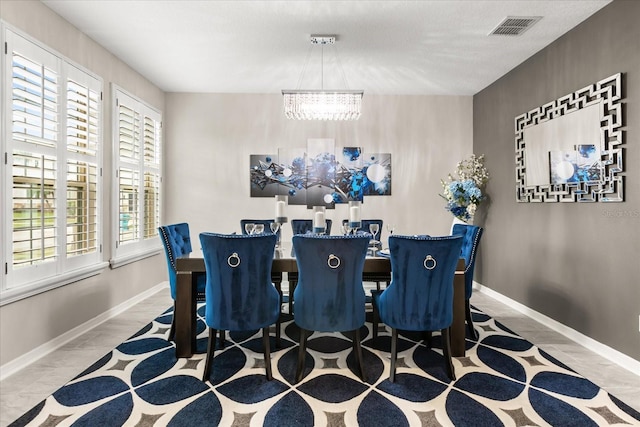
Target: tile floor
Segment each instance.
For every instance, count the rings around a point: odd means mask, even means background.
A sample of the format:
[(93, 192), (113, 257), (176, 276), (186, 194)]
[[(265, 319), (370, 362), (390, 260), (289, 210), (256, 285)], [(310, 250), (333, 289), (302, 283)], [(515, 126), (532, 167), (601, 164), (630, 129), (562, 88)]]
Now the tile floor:
[[(19, 372), (0, 382), (0, 427), (6, 426), (74, 377), (91, 364), (141, 328), (172, 304), (167, 287), (167, 291), (160, 291), (118, 316), (107, 321)], [(604, 358), (486, 295), (476, 291), (471, 302), (477, 307), (581, 374), (640, 412), (640, 377)]]

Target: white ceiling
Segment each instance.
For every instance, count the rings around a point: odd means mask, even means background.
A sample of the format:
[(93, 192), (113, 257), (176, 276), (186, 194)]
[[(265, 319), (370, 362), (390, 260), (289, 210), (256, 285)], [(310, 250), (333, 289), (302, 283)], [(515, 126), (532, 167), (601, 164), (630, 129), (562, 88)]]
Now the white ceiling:
[[(606, 5), (610, 0), (548, 0), (542, 1), (504, 0), (324, 1), (202, 1), (100, 0), (42, 0), (46, 5), (165, 91), (170, 92), (253, 93), (278, 93), (283, 89), (319, 89), (321, 85), (321, 48), (310, 44), (310, 35), (337, 35), (336, 47), (324, 47), (324, 89), (364, 89), (366, 94), (474, 95)], [(507, 16), (543, 16), (540, 21), (520, 36), (488, 36), (490, 32)], [(300, 79), (309, 54), (309, 62), (300, 85)], [(340, 66), (336, 65), (335, 49)]]

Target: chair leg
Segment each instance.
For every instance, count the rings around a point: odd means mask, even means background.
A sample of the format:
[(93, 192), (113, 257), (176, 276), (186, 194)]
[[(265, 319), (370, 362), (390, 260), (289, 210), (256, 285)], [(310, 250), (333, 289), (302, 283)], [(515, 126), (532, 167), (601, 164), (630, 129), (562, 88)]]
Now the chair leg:
[(272, 283), (273, 281), (275, 287), (278, 292), (279, 296), (279, 299), (280, 315), (281, 313), (283, 301), (283, 293), (281, 285), (281, 277), (279, 278), (280, 280), (274, 280), (274, 277), (272, 277)]
[[(225, 347), (225, 332), (224, 330), (220, 330), (219, 333), (218, 343), (219, 349), (224, 349)], [(214, 340), (215, 338), (215, 333), (214, 335)]]
[(392, 327), (391, 353), (391, 359), (390, 376), (389, 378), (391, 382), (395, 381), (396, 362), (397, 356), (397, 329)]
[(281, 273), (277, 278), (279, 280), (274, 280), (274, 277), (271, 278), (273, 282), (279, 295), (279, 311), (278, 318), (276, 324), (276, 347), (281, 349), (281, 343), (280, 324), (282, 316), (283, 297), (283, 293), (281, 285), (282, 279)]
[(289, 302), (288, 300), (289, 308), (289, 315), (293, 315), (293, 297), (295, 289), (297, 285), (297, 280), (292, 280), (290, 281), (289, 282)]
[(270, 347), (269, 330), (268, 326), (262, 329), (263, 353), (264, 360), (267, 380), (270, 381), (272, 380), (272, 373), (270, 353)]
[(207, 351), (205, 362), (205, 367), (202, 380), (204, 382), (208, 381), (212, 369), (213, 361), (215, 350), (215, 341), (217, 333), (217, 330), (209, 328), (208, 340)]
[(362, 352), (360, 331), (361, 330), (357, 329), (353, 331), (353, 347), (357, 364), (358, 366), (360, 377), (363, 382), (366, 382), (366, 376), (364, 370), (363, 356)]
[(446, 329), (442, 329), (443, 351), (445, 359), (446, 367), (448, 376), (452, 381), (456, 380), (455, 372), (451, 356), (451, 349), (449, 328), (444, 328)]
[(298, 357), (296, 375), (295, 380), (295, 384), (302, 380), (305, 362), (306, 352), (306, 345), (308, 336), (308, 332), (306, 330), (301, 328), (300, 332), (299, 345)]
[(423, 339), (428, 349), (430, 349), (432, 346), (432, 332), (430, 331), (424, 331), (423, 334)]
[(470, 304), (468, 299), (466, 300), (465, 301), (465, 317), (468, 330), (472, 338), (477, 341), (478, 339), (478, 335), (474, 328), (470, 308)]
[(174, 341), (175, 337), (175, 300), (174, 302), (174, 306), (173, 311), (172, 320), (170, 328), (168, 340), (170, 341)]
[(281, 338), (281, 322), (280, 315), (276, 321), (275, 329), (276, 341), (275, 345), (278, 349), (282, 347)]
[(378, 333), (379, 322), (380, 324), (379, 313), (377, 308), (377, 304), (375, 299), (372, 294), (372, 323), (373, 341), (374, 345), (377, 341)]

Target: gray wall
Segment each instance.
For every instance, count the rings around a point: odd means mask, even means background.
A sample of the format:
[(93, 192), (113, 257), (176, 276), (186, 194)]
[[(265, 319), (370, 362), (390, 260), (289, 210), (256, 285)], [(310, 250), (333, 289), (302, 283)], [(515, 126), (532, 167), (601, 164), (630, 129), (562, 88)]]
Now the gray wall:
[[(392, 155), (392, 196), (365, 197), (362, 214), (364, 218), (378, 217), (395, 224), (399, 233), (449, 234), (452, 217), (444, 208), (444, 200), (437, 195), (442, 191), (440, 180), (453, 171), (457, 162), (471, 153), (472, 141), (472, 98), (437, 96), (377, 96), (364, 94), (362, 118), (352, 122), (326, 122), (294, 121), (284, 118), (281, 95), (203, 94), (167, 93), (165, 129), (166, 145), (165, 215), (166, 222), (187, 221), (191, 224), (192, 237), (203, 231), (240, 232), (239, 219), (244, 218), (273, 218), (275, 202), (273, 198), (250, 198), (249, 155), (277, 153), (278, 148), (306, 147), (307, 138), (333, 138), (336, 146), (361, 146), (366, 153), (384, 152)], [(335, 210), (327, 210), (327, 217), (336, 223), (348, 217), (346, 205), (338, 205)], [(311, 211), (304, 206), (289, 206), (289, 218), (311, 218)], [(283, 240), (291, 240), (291, 227), (287, 224), (284, 229)], [(332, 234), (340, 234), (337, 226), (332, 228)]]
[[(100, 275), (0, 307), (0, 366), (5, 364), (43, 344), (117, 306), (167, 279), (164, 255), (157, 255), (150, 258), (112, 270), (107, 268)], [(160, 110), (164, 109), (164, 93), (109, 52), (53, 12), (39, 1), (21, 1), (0, 0), (0, 18), (15, 28), (24, 32), (70, 59), (102, 77), (104, 81), (104, 95), (103, 110), (105, 126), (103, 130), (104, 156), (103, 182), (104, 187), (103, 214), (103, 260), (108, 262), (114, 245), (110, 230), (110, 210), (112, 169), (111, 164), (112, 145), (111, 118), (111, 83), (115, 83), (124, 89), (138, 96)]]
[[(482, 284), (635, 359), (640, 361), (640, 335), (639, 331), (640, 297), (640, 1), (616, 0), (602, 10), (481, 92), (474, 96), (474, 152), (485, 153), (492, 177), (487, 189), (491, 197), (476, 278)], [(518, 204), (515, 199), (514, 122), (515, 117), (618, 72), (624, 72), (625, 104), (625, 202), (588, 204), (568, 203)]]

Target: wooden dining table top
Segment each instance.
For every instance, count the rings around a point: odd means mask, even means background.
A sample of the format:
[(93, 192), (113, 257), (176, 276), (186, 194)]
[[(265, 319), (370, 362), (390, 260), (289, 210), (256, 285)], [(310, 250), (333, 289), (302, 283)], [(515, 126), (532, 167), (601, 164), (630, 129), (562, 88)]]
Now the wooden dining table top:
[[(286, 246), (282, 249), (277, 249), (274, 253), (272, 268), (272, 272), (298, 272), (296, 258), (290, 255), (290, 250)], [(194, 252), (187, 255), (176, 257), (176, 271), (205, 272), (204, 260), (201, 253)], [(369, 273), (390, 273), (391, 269), (390, 258), (382, 256), (367, 256), (365, 259), (364, 272)]]

